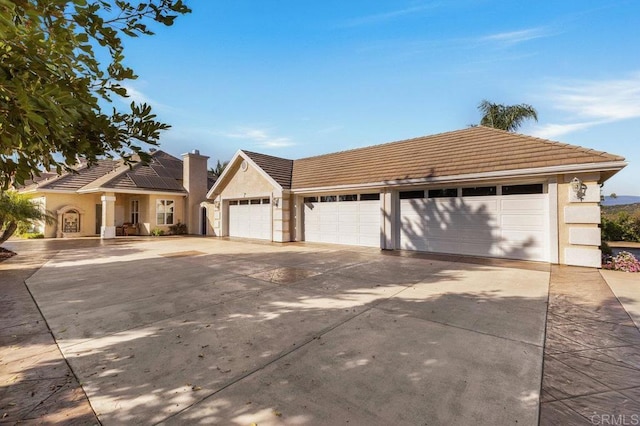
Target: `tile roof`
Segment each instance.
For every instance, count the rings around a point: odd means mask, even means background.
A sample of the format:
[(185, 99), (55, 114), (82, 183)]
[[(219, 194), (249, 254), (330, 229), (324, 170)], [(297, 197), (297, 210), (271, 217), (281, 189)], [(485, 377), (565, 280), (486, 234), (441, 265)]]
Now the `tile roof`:
[(38, 185), (39, 189), (76, 191), (99, 178), (115, 171), (122, 165), (122, 162), (117, 160), (100, 160), (90, 167), (83, 165), (78, 168), (75, 172), (67, 172), (60, 177), (49, 182), (45, 182)]
[(623, 157), (594, 150), (481, 126), (450, 132), (301, 159), (293, 161), (292, 177), (293, 189), (359, 184), (448, 176), (555, 166), (623, 161)]
[(89, 167), (84, 164), (79, 167), (75, 173), (69, 172), (49, 180), (41, 180), (19, 189), (26, 190), (35, 188), (45, 190), (61, 190), (73, 192), (80, 190), (83, 192), (105, 188), (117, 190), (138, 190), (170, 192), (185, 192), (182, 182), (183, 174), (183, 164), (181, 160), (166, 153), (158, 150), (151, 154), (151, 159), (148, 164), (137, 163), (130, 167), (121, 160), (100, 160), (95, 164)]
[(244, 153), (270, 176), (284, 189), (290, 189), (292, 184), (292, 170), (294, 161), (286, 159), (253, 152), (243, 150)]

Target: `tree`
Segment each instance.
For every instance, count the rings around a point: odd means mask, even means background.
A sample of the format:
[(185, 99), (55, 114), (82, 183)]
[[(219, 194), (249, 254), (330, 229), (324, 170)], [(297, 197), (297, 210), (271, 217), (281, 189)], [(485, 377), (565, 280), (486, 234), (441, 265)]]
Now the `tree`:
[[(145, 161), (150, 158), (143, 150), (144, 144), (157, 145), (160, 132), (170, 127), (156, 120), (149, 105), (132, 103), (126, 111), (116, 108), (114, 101), (127, 98), (126, 81), (137, 78), (133, 70), (123, 64), (124, 56), (123, 36), (134, 37), (154, 34), (146, 24), (156, 22), (170, 27), (178, 15), (191, 12), (182, 0), (151, 0), (141, 3), (118, 0), (1, 0), (0, 5), (0, 192), (13, 182), (21, 184), (43, 169), (69, 170), (80, 155), (93, 165), (98, 158), (120, 156), (130, 163), (136, 153)], [(107, 58), (102, 64), (97, 58)]]
[(483, 114), (480, 124), (484, 126), (500, 129), (511, 132), (515, 132), (522, 124), (525, 120), (530, 119), (538, 120), (537, 112), (532, 106), (527, 104), (508, 105), (497, 104), (484, 100), (479, 104), (478, 108)]
[(20, 222), (27, 222), (32, 223), (38, 221), (45, 221), (50, 223), (55, 220), (53, 216), (40, 208), (37, 204), (35, 204), (26, 196), (13, 191), (5, 191), (0, 194), (0, 244), (4, 243), (7, 239), (11, 237), (18, 227)]
[(216, 166), (210, 169), (210, 171), (216, 178), (216, 179), (220, 177), (224, 170), (227, 166), (229, 162), (227, 161), (221, 163), (221, 161), (217, 160)]

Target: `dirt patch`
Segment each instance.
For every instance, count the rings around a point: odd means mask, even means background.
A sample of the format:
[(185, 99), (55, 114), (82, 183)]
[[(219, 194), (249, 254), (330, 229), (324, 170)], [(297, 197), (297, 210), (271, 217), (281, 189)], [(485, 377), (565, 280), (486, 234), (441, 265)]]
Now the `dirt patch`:
[(8, 259), (13, 256), (17, 254), (16, 253), (6, 249), (0, 247), (0, 262), (4, 261), (4, 260)]

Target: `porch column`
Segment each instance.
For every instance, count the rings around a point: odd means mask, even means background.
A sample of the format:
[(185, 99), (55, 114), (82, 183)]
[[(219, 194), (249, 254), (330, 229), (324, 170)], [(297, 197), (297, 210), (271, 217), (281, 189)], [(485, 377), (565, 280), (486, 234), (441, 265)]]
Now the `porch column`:
[(116, 234), (115, 225), (115, 204), (116, 198), (113, 193), (107, 193), (101, 197), (102, 205), (102, 222), (101, 231), (100, 235), (102, 239), (110, 239), (115, 238)]

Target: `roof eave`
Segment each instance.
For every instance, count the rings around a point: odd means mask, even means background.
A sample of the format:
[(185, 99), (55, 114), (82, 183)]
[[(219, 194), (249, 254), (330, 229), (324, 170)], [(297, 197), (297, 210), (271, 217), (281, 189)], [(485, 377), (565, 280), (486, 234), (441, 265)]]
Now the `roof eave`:
[(325, 191), (334, 191), (381, 188), (403, 186), (410, 186), (424, 184), (439, 184), (471, 182), (483, 181), (501, 178), (525, 178), (548, 176), (558, 174), (600, 172), (606, 172), (603, 182), (625, 167), (628, 163), (620, 161), (598, 163), (578, 164), (512, 170), (445, 176), (410, 179), (403, 179), (357, 184), (351, 184), (317, 187), (297, 188), (293, 188), (291, 192), (299, 194), (310, 193)]
[(120, 189), (116, 188), (98, 187), (100, 188), (95, 188), (80, 190), (77, 191), (78, 194), (102, 193), (106, 192), (128, 194), (153, 195), (173, 195), (188, 196), (186, 190), (180, 191), (165, 191), (149, 189)]

